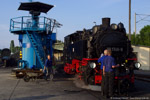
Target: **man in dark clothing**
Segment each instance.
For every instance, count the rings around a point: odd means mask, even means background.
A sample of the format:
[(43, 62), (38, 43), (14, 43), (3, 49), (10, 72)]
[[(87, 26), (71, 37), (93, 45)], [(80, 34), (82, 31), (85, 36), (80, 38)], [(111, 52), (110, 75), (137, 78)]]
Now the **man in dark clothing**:
[(108, 50), (108, 56), (104, 59), (103, 64), (103, 74), (105, 77), (105, 89), (104, 94), (105, 92), (106, 97), (113, 96), (113, 92), (114, 82), (114, 68), (119, 66), (120, 65), (116, 65), (115, 62), (114, 58), (111, 56), (111, 50)]
[(52, 63), (50, 55), (48, 55), (47, 58), (46, 63), (45, 61), (44, 71), (46, 71), (46, 76), (47, 76), (53, 73), (52, 67)]
[(104, 50), (104, 55), (98, 59), (98, 63), (101, 63), (100, 70), (101, 68), (102, 76), (101, 89), (101, 94), (104, 95), (104, 86), (105, 82), (104, 84), (105, 78), (103, 74), (103, 61), (107, 56), (107, 50)]

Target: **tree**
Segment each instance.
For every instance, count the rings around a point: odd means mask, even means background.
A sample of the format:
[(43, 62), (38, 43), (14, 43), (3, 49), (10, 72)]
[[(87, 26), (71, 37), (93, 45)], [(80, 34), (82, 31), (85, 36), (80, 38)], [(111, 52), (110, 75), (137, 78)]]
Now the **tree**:
[(131, 35), (131, 44), (135, 44), (135, 39), (136, 41), (134, 33), (132, 34)]
[(62, 43), (64, 42), (60, 40), (56, 40), (56, 43)]
[(140, 34), (137, 34), (135, 38), (135, 45), (142, 45), (141, 37)]
[(141, 41), (141, 37), (140, 34), (136, 34), (136, 38), (135, 35), (135, 33), (131, 34), (131, 44), (136, 45), (142, 45)]
[(18, 46), (15, 47), (15, 52), (17, 52), (21, 50), (22, 49)]
[(135, 34), (134, 32), (131, 36), (131, 44), (137, 45), (150, 46), (150, 25), (146, 25), (148, 26), (144, 26), (140, 31), (140, 34), (136, 34), (136, 38), (135, 36)]
[(19, 51), (20, 51), (20, 47), (18, 46), (15, 47), (14, 40), (11, 40), (10, 47), (11, 53), (15, 53)]
[(146, 25), (148, 26), (143, 26), (145, 27), (141, 29), (140, 32), (140, 36), (141, 44), (140, 42), (141, 45), (150, 46), (150, 25)]
[(15, 53), (15, 49), (14, 46), (15, 48), (14, 41), (15, 40), (11, 40), (10, 47), (11, 52), (14, 53)]

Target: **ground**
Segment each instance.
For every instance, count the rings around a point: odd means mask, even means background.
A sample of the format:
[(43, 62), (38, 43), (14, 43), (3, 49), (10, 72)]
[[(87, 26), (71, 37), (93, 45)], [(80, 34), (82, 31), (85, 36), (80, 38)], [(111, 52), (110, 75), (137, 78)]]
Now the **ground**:
[[(100, 92), (96, 91), (93, 91), (81, 88), (76, 86), (74, 82), (74, 77), (67, 77), (62, 74), (56, 75), (56, 76), (53, 82), (51, 81), (46, 81), (42, 79), (40, 79), (37, 81), (24, 82), (24, 80), (22, 79), (18, 79), (11, 75), (11, 69), (13, 68), (0, 68), (0, 92), (0, 100), (102, 100), (105, 98), (101, 97)], [(135, 83), (136, 89), (133, 93), (132, 91), (129, 95), (132, 97), (128, 97), (123, 99), (133, 99), (137, 100), (136, 99), (138, 98), (143, 99), (150, 99), (150, 85), (148, 82), (140, 81), (136, 80)], [(114, 99), (118, 99), (116, 98), (111, 98)]]
[(73, 82), (73, 78), (65, 78), (61, 76), (60, 77), (56, 77), (53, 82), (51, 81), (46, 81), (42, 79), (41, 79), (37, 81), (24, 82), (24, 80), (22, 79), (18, 79), (11, 75), (11, 68), (7, 69), (9, 68), (6, 69), (2, 68), (4, 69), (0, 69), (0, 92), (0, 100), (96, 100), (100, 99), (91, 93), (91, 91), (85, 90), (86, 89), (77, 88)]

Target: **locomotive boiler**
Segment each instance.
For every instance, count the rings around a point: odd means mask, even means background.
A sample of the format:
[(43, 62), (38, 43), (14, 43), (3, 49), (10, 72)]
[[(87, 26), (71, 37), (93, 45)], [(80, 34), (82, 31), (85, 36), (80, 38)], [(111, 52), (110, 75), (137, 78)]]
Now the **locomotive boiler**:
[(137, 60), (136, 56), (133, 52), (133, 48), (131, 46), (131, 42), (128, 38), (123, 23), (115, 24), (116, 23), (110, 24), (110, 18), (102, 18), (102, 24), (100, 25), (96, 25), (91, 29), (83, 29), (83, 31), (76, 31), (76, 32), (65, 37), (64, 43), (64, 63), (65, 61), (64, 71), (68, 74), (77, 74), (79, 78), (85, 82), (87, 84), (93, 84), (98, 85), (96, 84), (101, 84), (102, 78), (102, 73), (100, 69), (100, 64), (96, 63), (101, 54), (103, 54), (104, 50), (107, 49), (111, 49), (112, 53), (112, 55), (115, 59), (116, 64), (120, 64), (120, 67), (116, 68), (115, 69), (115, 85), (119, 93), (124, 91), (125, 87), (127, 90), (127, 87), (135, 85), (134, 84), (134, 70), (139, 68), (141, 64), (137, 62)]

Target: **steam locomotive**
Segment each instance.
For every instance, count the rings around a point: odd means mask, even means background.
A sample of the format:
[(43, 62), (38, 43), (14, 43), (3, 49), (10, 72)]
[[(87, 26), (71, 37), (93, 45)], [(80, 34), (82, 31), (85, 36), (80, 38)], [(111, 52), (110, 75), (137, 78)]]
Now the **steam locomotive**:
[(104, 51), (106, 49), (111, 49), (112, 53), (112, 55), (115, 59), (116, 63), (120, 65), (120, 67), (116, 68), (115, 69), (115, 85), (116, 89), (119, 93), (123, 92), (127, 90), (129, 86), (133, 86), (134, 84), (134, 70), (139, 68), (141, 64), (137, 62), (137, 60), (136, 56), (133, 52), (133, 48), (131, 46), (131, 42), (128, 38), (123, 23), (120, 22), (118, 25), (113, 23), (114, 24), (110, 24), (110, 18), (102, 18), (102, 24), (100, 25), (96, 25), (91, 29), (83, 29), (83, 31), (76, 31), (76, 32), (65, 37), (64, 44), (64, 63), (65, 61), (64, 71), (68, 74), (77, 74), (79, 78), (85, 82), (87, 84), (91, 84), (100, 85), (102, 80), (102, 72), (100, 69), (100, 64), (97, 63), (97, 61), (100, 56)]

